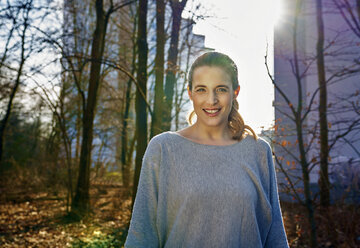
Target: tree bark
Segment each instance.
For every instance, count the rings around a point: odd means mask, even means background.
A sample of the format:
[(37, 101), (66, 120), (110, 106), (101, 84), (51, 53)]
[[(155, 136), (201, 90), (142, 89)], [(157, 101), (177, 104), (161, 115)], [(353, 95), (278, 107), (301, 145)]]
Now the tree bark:
[(304, 188), (305, 200), (305, 205), (307, 209), (308, 214), (308, 218), (310, 226), (310, 245), (312, 248), (316, 248), (317, 246), (316, 222), (315, 220), (314, 213), (314, 209), (313, 202), (311, 197), (310, 184), (309, 169), (308, 171), (309, 165), (307, 161), (304, 142), (302, 126), (301, 117), (297, 115), (296, 117), (296, 121), (297, 137), (299, 142), (298, 145), (300, 153), (300, 160), (302, 171)]
[[(129, 78), (127, 85), (125, 97), (125, 103), (124, 116), (122, 134), (122, 139), (121, 144), (122, 142), (121, 152), (122, 172), (122, 176), (123, 186), (127, 189), (130, 185), (130, 174), (131, 162), (128, 158), (126, 153), (128, 150), (128, 131), (127, 129), (128, 125), (128, 121), (130, 109), (131, 99), (131, 88), (133, 79)], [(135, 70), (136, 54), (136, 47), (134, 44), (133, 50), (132, 65), (132, 69), (131, 73), (134, 74)], [(136, 25), (133, 26), (136, 27)]]
[(76, 123), (75, 127), (76, 131), (76, 136), (75, 153), (75, 163), (78, 163), (79, 159), (80, 150), (81, 130), (81, 111), (82, 113), (81, 106), (81, 98), (80, 94), (78, 94), (78, 98), (76, 100)]
[(156, 45), (155, 70), (155, 90), (154, 109), (152, 118), (151, 129), (151, 137), (152, 137), (162, 132), (162, 118), (164, 102), (164, 57), (165, 35), (164, 25), (165, 21), (165, 4), (164, 0), (156, 0), (156, 38), (157, 36)]
[(309, 171), (309, 164), (306, 157), (305, 147), (303, 135), (303, 126), (301, 114), (303, 107), (303, 92), (302, 88), (301, 75), (299, 66), (298, 49), (297, 45), (298, 25), (298, 20), (302, 5), (302, 1), (298, 0), (296, 4), (295, 17), (294, 21), (293, 42), (293, 52), (295, 68), (295, 73), (298, 89), (298, 103), (297, 110), (295, 113), (296, 130), (297, 132), (298, 144), (300, 155), (300, 161), (302, 169), (303, 182), (304, 186), (305, 204), (308, 214), (308, 218), (310, 226), (310, 247), (315, 248), (317, 247), (317, 242), (316, 221), (314, 217), (314, 211), (313, 202), (311, 196), (310, 186)]
[(70, 140), (67, 132), (66, 123), (66, 119), (64, 109), (65, 97), (67, 90), (67, 82), (63, 81), (62, 84), (62, 88), (61, 88), (59, 101), (60, 105), (59, 108), (59, 112), (57, 112), (57, 109), (54, 105), (53, 110), (54, 114), (57, 116), (60, 129), (61, 133), (62, 140), (64, 145), (66, 159), (67, 169), (67, 181), (68, 179), (67, 185), (68, 189), (67, 196), (67, 212), (69, 212), (71, 202), (73, 198), (73, 188), (72, 177), (73, 179), (72, 169), (71, 140)]
[(87, 102), (83, 114), (83, 124), (82, 141), (80, 155), (78, 181), (74, 199), (73, 199), (71, 212), (80, 217), (87, 213), (90, 208), (90, 202), (89, 193), (91, 157), (93, 134), (93, 124), (96, 106), (97, 94), (100, 82), (101, 59), (103, 55), (104, 49), (106, 30), (109, 16), (109, 12), (105, 14), (103, 8), (103, 0), (96, 0), (96, 27), (93, 35), (91, 57), (91, 64), (89, 81)]
[(123, 126), (122, 130), (121, 143), (121, 157), (122, 171), (122, 175), (123, 187), (128, 188), (130, 184), (130, 164), (128, 163), (126, 153), (128, 149), (128, 129), (127, 131), (130, 106), (131, 98), (130, 99), (131, 89), (132, 79), (129, 79), (127, 85), (125, 98), (126, 98), (124, 113)]
[(178, 70), (177, 65), (178, 47), (182, 12), (186, 4), (187, 0), (184, 0), (180, 2), (177, 0), (171, 0), (170, 3), (172, 11), (172, 28), (171, 33), (170, 46), (168, 52), (168, 56), (166, 76), (165, 85), (165, 104), (166, 108), (164, 108), (163, 125), (163, 130), (170, 130), (172, 117), (171, 115), (172, 109), (174, 92), (174, 88), (176, 84), (176, 74)]
[[(76, 100), (76, 122), (75, 126), (76, 132), (75, 158), (75, 163), (79, 162), (80, 153), (81, 137), (81, 126), (82, 112), (83, 112), (81, 104), (82, 97), (79, 91)], [(78, 26), (78, 19), (77, 21), (78, 15), (78, 7), (75, 1), (70, 1), (69, 4), (70, 4), (72, 19), (73, 35), (74, 41), (75, 53), (77, 54), (79, 53), (78, 48), (79, 47), (78, 42), (79, 33)], [(73, 71), (74, 77), (78, 78), (74, 80), (77, 80), (81, 85), (83, 73), (83, 68), (78, 68), (80, 69)], [(82, 63), (82, 56), (76, 58), (77, 62), (78, 65)]]
[(317, 25), (318, 37), (316, 51), (317, 49), (317, 64), (318, 72), (319, 94), (319, 106), (318, 110), (319, 114), (320, 134), (320, 175), (319, 179), (320, 197), (320, 206), (326, 207), (330, 205), (330, 196), (328, 172), (328, 158), (329, 154), (328, 137), (327, 107), (327, 89), (325, 72), (324, 51), (324, 24), (322, 14), (322, 0), (316, 0), (317, 20)]
[[(122, 145), (121, 150), (122, 176), (123, 186), (127, 189), (129, 189), (130, 185), (131, 178), (130, 177), (131, 173), (130, 172), (132, 161), (127, 155), (127, 152), (129, 152), (128, 141), (129, 143), (129, 133), (127, 129), (128, 127), (128, 120), (130, 111), (131, 101), (131, 92), (133, 80), (132, 78), (129, 78), (126, 88), (125, 99), (125, 103), (124, 114), (122, 134), (121, 141)], [(133, 30), (132, 41), (132, 55), (131, 70), (131, 74), (134, 75), (136, 66), (136, 58), (137, 54), (136, 41), (135, 34), (137, 29), (137, 25), (136, 18), (134, 18)]]
[(360, 0), (356, 0), (356, 8), (358, 17), (358, 21), (360, 24)]
[[(148, 5), (147, 0), (139, 0), (138, 31), (137, 43), (138, 51), (138, 60), (137, 77), (138, 87), (136, 93), (136, 100), (135, 104), (136, 116), (136, 130), (137, 136), (136, 149), (135, 170), (133, 188), (133, 203), (136, 196), (138, 183), (142, 164), (142, 159), (146, 149), (147, 145), (147, 105), (146, 100), (147, 86), (146, 88), (147, 80), (147, 56), (148, 52), (147, 37), (147, 7)], [(141, 90), (142, 92), (144, 95), (141, 94)]]

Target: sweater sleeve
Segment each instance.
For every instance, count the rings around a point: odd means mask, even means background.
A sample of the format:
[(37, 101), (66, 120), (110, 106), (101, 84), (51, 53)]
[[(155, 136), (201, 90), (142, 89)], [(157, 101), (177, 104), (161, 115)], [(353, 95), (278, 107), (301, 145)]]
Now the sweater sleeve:
[(266, 240), (265, 247), (272, 248), (282, 248), (289, 247), (287, 240), (281, 212), (278, 193), (276, 176), (275, 169), (273, 161), (272, 152), (270, 146), (268, 146), (267, 153), (267, 159), (269, 164), (270, 186), (270, 201), (272, 208), (272, 223)]
[(129, 229), (125, 244), (125, 248), (130, 248), (134, 247), (138, 248), (147, 247), (159, 247), (159, 242), (156, 224), (157, 203), (158, 197), (158, 183), (159, 165), (161, 162), (161, 145), (152, 139), (149, 144), (144, 155), (142, 165), (136, 197), (134, 205)]

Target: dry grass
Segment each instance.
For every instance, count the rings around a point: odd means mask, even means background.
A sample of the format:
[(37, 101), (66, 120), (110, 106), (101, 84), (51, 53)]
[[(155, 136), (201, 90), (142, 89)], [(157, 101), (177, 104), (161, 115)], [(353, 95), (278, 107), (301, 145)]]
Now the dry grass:
[[(333, 205), (326, 209), (318, 207), (315, 213), (315, 217), (317, 224), (317, 234), (319, 247), (350, 248), (360, 247), (360, 207), (355, 205), (341, 204)], [(308, 243), (309, 237), (309, 226), (307, 218), (307, 211), (305, 207), (298, 204), (292, 203), (282, 202), (282, 208), (284, 221), (289, 243), (291, 247), (309, 247)]]

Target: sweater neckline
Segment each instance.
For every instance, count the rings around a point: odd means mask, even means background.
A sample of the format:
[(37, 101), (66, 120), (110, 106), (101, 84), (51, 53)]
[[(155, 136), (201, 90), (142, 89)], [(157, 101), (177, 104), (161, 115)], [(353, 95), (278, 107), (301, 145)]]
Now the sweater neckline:
[(168, 131), (168, 133), (172, 134), (176, 137), (178, 137), (183, 140), (187, 142), (198, 146), (214, 148), (223, 148), (234, 147), (238, 145), (243, 143), (243, 142), (249, 138), (249, 135), (248, 135), (243, 139), (235, 143), (227, 145), (216, 145), (204, 144), (193, 141), (187, 138), (176, 132), (172, 131)]

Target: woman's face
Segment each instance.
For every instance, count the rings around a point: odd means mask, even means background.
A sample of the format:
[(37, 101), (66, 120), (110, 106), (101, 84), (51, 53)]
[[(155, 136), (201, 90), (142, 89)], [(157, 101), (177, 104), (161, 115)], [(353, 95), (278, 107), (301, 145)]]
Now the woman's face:
[(206, 127), (216, 127), (223, 128), (227, 126), (229, 115), (232, 107), (232, 103), (238, 94), (240, 87), (233, 89), (230, 77), (224, 70), (219, 67), (213, 66), (202, 66), (195, 69), (193, 73), (192, 86), (192, 90), (188, 89), (189, 96), (193, 103), (194, 110), (197, 116), (197, 123)]

